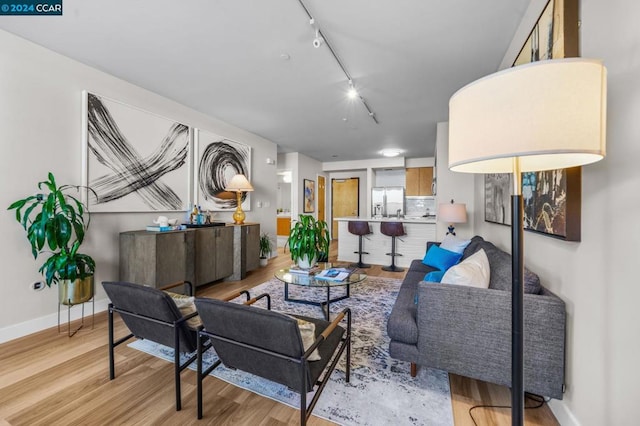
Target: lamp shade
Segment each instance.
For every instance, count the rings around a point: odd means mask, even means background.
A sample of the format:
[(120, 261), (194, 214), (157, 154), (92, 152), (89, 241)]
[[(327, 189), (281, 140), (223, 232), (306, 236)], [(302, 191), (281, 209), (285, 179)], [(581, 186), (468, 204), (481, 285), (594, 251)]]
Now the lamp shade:
[(241, 192), (248, 192), (254, 190), (252, 186), (247, 179), (243, 174), (236, 174), (230, 181), (227, 185), (225, 189), (226, 191)]
[(580, 58), (571, 58), (536, 62), (511, 68), (488, 76), (463, 87), (451, 97), (449, 107), (449, 168), (453, 171), (477, 173), (505, 173), (514, 171), (514, 159), (518, 158), (520, 171), (538, 171), (572, 167), (596, 162), (605, 156), (606, 140), (606, 69), (600, 61)]
[(451, 223), (466, 223), (467, 221), (466, 205), (461, 203), (442, 203), (438, 205), (437, 215), (438, 219), (444, 222)]

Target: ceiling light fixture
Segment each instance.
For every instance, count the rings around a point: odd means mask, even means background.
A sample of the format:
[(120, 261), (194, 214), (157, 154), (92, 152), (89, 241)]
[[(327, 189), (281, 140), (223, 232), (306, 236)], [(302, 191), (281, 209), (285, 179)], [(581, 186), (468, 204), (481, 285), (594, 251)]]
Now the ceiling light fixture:
[(318, 48), (325, 44), (341, 69), (345, 75), (349, 85), (349, 89), (346, 95), (351, 99), (359, 99), (365, 108), (368, 114), (377, 125), (379, 121), (363, 97), (359, 95), (354, 86), (351, 76), (340, 59), (338, 57), (326, 36), (322, 32), (319, 27), (315, 24), (315, 20), (305, 5), (302, 0), (298, 0), (300, 4), (308, 16), (310, 24), (314, 27), (316, 36), (313, 41), (313, 47)]
[(386, 157), (395, 157), (401, 154), (403, 151), (399, 149), (384, 149), (380, 151), (380, 154)]

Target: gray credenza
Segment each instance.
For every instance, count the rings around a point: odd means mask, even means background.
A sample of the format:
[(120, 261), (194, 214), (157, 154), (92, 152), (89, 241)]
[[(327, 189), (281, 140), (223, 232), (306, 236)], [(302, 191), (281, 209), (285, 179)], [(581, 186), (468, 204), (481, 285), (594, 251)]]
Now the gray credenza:
[[(229, 277), (243, 275), (239, 265), (235, 263), (237, 226), (218, 226), (165, 232), (129, 231), (120, 233), (120, 280), (157, 287), (184, 280), (190, 281), (198, 286)], [(243, 259), (247, 271), (257, 267), (260, 253), (256, 253), (256, 266), (246, 258)], [(240, 247), (240, 252), (251, 253), (253, 249)], [(256, 224), (259, 239), (259, 224)], [(245, 239), (239, 243), (249, 243)]]

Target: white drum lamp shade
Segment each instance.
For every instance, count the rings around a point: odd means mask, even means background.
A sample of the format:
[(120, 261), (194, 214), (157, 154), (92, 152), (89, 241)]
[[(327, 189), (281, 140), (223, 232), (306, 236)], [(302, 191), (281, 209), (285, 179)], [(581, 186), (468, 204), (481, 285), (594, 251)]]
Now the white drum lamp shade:
[(449, 107), (449, 166), (452, 171), (479, 173), (501, 173), (513, 171), (513, 158), (519, 158), (520, 172), (548, 170), (578, 166), (596, 162), (606, 155), (606, 69), (600, 61), (578, 58), (536, 62), (512, 68), (488, 76), (463, 87), (451, 97)]

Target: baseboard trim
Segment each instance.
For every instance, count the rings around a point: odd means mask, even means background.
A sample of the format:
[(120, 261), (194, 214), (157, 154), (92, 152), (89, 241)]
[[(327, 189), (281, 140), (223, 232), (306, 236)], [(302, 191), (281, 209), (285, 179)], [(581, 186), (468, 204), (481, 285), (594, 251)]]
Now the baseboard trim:
[(567, 406), (565, 402), (561, 400), (551, 399), (548, 404), (555, 417), (560, 424), (564, 426), (580, 426), (580, 423), (576, 417)]
[[(51, 314), (6, 327), (0, 329), (0, 344), (37, 332), (53, 327), (57, 327), (58, 323), (58, 314), (56, 312)], [(95, 313), (106, 311), (108, 307), (109, 300), (107, 298), (95, 301)], [(71, 308), (71, 321), (81, 318), (82, 309), (77, 305)], [(67, 314), (67, 306), (61, 307), (61, 321), (66, 322)], [(91, 316), (91, 304), (87, 303), (85, 307), (85, 319)], [(62, 310), (64, 308), (64, 314)]]

